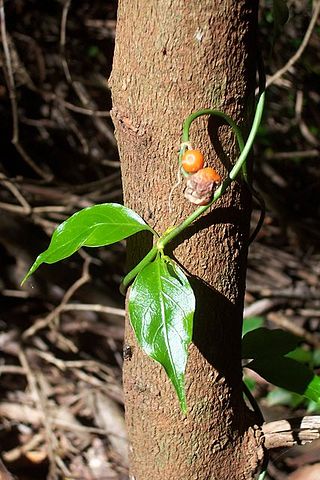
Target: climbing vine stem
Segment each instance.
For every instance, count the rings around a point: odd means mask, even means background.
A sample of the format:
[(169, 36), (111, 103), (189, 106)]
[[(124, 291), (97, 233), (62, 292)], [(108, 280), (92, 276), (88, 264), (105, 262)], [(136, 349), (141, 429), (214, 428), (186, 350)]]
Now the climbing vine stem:
[(254, 117), (251, 129), (246, 142), (244, 143), (240, 129), (229, 116), (217, 110), (207, 109), (203, 109), (193, 113), (183, 122), (182, 145), (179, 156), (179, 161), (181, 166), (181, 157), (189, 141), (190, 126), (194, 120), (203, 115), (211, 115), (221, 117), (230, 125), (236, 136), (239, 147), (240, 154), (238, 159), (226, 178), (216, 190), (210, 203), (199, 207), (181, 223), (163, 234), (158, 240), (154, 246), (135, 268), (128, 273), (121, 284), (121, 292), (125, 293), (126, 289), (138, 273), (156, 257), (157, 252), (163, 250), (168, 243), (170, 242), (202, 215), (205, 211), (209, 209), (211, 205), (217, 201), (227, 189), (231, 182), (237, 178), (241, 170), (245, 165), (247, 158), (255, 139), (262, 117), (265, 101), (265, 91), (260, 89), (261, 92), (257, 103)]

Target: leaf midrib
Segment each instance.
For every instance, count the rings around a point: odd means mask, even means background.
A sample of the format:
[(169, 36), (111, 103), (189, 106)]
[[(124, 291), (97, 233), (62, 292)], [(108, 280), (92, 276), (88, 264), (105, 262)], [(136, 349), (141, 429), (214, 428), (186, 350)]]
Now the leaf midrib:
[(165, 342), (169, 356), (172, 368), (176, 379), (178, 379), (178, 375), (176, 370), (175, 363), (173, 360), (170, 345), (168, 338), (168, 332), (166, 326), (166, 322), (164, 321), (165, 317), (164, 312), (164, 302), (163, 298), (162, 289), (163, 284), (161, 280), (162, 276), (161, 275), (161, 266), (162, 268), (161, 260), (157, 259), (156, 263), (158, 271), (158, 283), (160, 288), (159, 289), (160, 296), (161, 312), (164, 315), (161, 315), (161, 321), (163, 325), (164, 332)]

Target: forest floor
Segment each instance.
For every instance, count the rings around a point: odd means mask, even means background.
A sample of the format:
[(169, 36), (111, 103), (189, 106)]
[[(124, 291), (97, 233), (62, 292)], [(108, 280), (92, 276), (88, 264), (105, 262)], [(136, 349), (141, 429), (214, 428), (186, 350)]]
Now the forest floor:
[[(121, 380), (124, 301), (119, 292), (119, 284), (124, 273), (125, 245), (120, 243), (109, 248), (81, 251), (66, 262), (42, 267), (22, 290), (19, 284), (36, 256), (46, 248), (49, 238), (56, 226), (78, 209), (97, 203), (122, 201), (120, 167), (110, 114), (111, 96), (106, 83), (111, 71), (116, 21), (116, 1), (80, 0), (74, 4), (69, 1), (16, 0), (4, 2), (1, 21), (2, 50), (0, 54), (0, 132), (2, 158), (0, 168), (0, 250), (1, 262), (0, 285), (0, 348), (2, 353), (0, 364), (0, 434), (1, 456), (8, 469), (21, 480), (64, 478), (90, 480), (105, 479), (128, 480), (127, 446)], [(319, 157), (320, 147), (320, 63), (319, 40), (319, 19), (304, 52), (286, 74), (274, 79), (268, 95), (267, 108), (255, 149), (255, 182), (267, 205), (265, 222), (249, 252), (245, 318), (261, 317), (265, 325), (289, 330), (302, 338), (306, 349), (314, 352), (315, 366), (320, 368), (320, 251)], [(270, 1), (261, 2), (261, 35), (268, 77), (288, 61), (300, 46), (310, 21), (311, 12), (306, 1), (290, 1), (290, 19), (273, 45)], [(270, 385), (255, 376), (251, 385), (267, 420), (303, 415), (307, 412), (319, 413), (320, 407)], [(272, 453), (268, 478), (276, 480), (308, 478), (304, 465), (320, 466), (320, 441), (310, 445)], [(258, 205), (253, 206), (252, 229), (260, 217)]]

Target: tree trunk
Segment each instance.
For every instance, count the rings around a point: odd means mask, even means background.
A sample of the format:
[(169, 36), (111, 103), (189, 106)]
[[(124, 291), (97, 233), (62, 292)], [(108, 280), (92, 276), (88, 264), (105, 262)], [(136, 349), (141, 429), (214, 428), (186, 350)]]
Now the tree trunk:
[[(182, 414), (174, 391), (162, 368), (139, 350), (127, 318), (125, 342), (132, 348), (132, 357), (124, 361), (124, 384), (127, 426), (131, 445), (131, 478), (137, 480), (172, 479), (205, 480), (250, 479), (255, 477), (263, 455), (259, 430), (254, 425), (253, 415), (244, 404), (241, 383), (240, 343), (251, 198), (240, 182), (234, 184), (215, 206), (173, 245), (174, 256), (190, 274), (197, 298), (193, 343), (190, 347), (186, 380), (188, 415)], [(248, 124), (249, 100), (253, 98), (256, 60), (258, 2), (250, 0), (203, 0), (196, 2), (181, 0), (120, 0), (113, 71), (110, 81), (113, 99), (113, 116), (120, 153), (125, 205), (135, 210), (159, 233), (185, 218), (194, 209), (183, 197), (183, 186), (179, 185), (173, 192), (169, 203), (170, 192), (176, 181), (178, 167), (177, 156), (183, 119), (192, 112), (205, 107), (217, 108), (227, 113), (241, 125)], [(203, 151), (208, 164), (213, 166), (224, 178), (237, 153), (234, 139), (228, 127), (202, 117), (193, 124), (191, 131), (192, 144)], [(151, 246), (141, 234), (128, 242), (129, 265), (136, 264)]]

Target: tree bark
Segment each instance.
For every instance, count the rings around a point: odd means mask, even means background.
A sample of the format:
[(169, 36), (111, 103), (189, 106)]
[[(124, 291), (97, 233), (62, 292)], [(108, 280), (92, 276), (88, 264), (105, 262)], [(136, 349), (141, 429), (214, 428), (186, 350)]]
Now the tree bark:
[[(190, 347), (186, 380), (188, 416), (182, 414), (173, 388), (161, 367), (142, 353), (137, 344), (127, 318), (125, 342), (132, 348), (132, 357), (124, 362), (124, 384), (127, 426), (131, 445), (131, 478), (137, 480), (172, 479), (205, 480), (250, 479), (255, 477), (263, 456), (262, 441), (252, 414), (244, 404), (241, 383), (240, 343), (251, 198), (245, 187), (238, 182), (234, 184), (215, 206), (180, 238), (172, 248), (175, 257), (191, 275), (197, 298), (193, 343)], [(203, 0), (196, 2), (181, 0), (120, 0), (113, 71), (110, 79), (113, 101), (112, 113), (120, 152), (125, 205), (137, 211), (159, 233), (185, 218), (194, 208), (184, 199), (182, 184), (173, 191), (170, 208), (169, 194), (176, 181), (178, 167), (177, 156), (183, 119), (200, 108), (210, 107), (222, 110), (243, 126), (247, 125), (254, 88), (257, 39), (257, 0)], [(229, 128), (216, 121), (201, 118), (192, 125), (192, 144), (203, 151), (208, 165), (213, 166), (223, 178), (237, 156), (236, 144)], [(128, 266), (136, 264), (151, 246), (149, 238), (141, 236), (128, 241)]]

